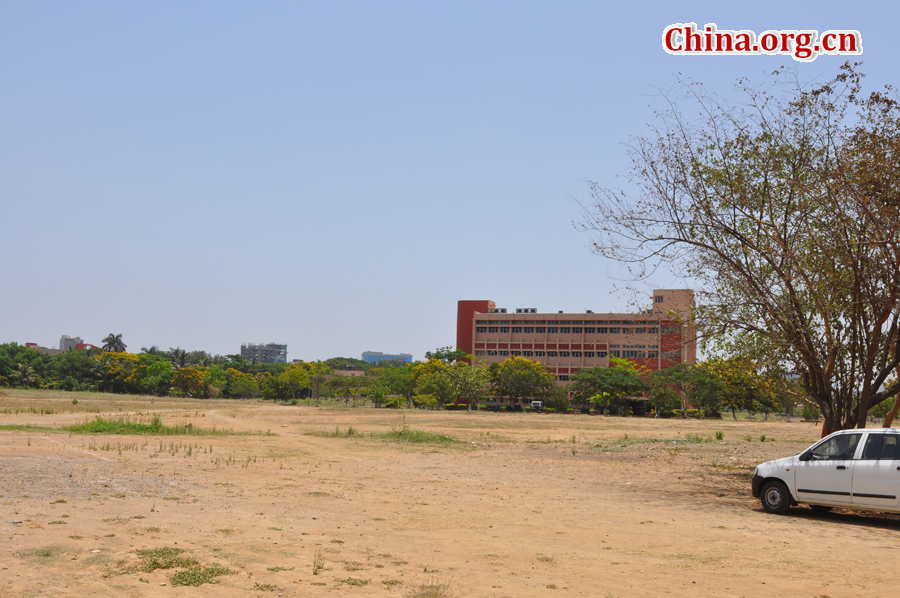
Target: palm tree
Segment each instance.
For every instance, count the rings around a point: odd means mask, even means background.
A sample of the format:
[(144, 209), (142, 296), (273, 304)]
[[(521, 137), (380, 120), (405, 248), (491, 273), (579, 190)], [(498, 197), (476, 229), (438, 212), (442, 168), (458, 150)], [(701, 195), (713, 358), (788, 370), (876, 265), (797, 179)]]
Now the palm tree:
[(173, 348), (170, 347), (168, 354), (168, 359), (178, 368), (182, 368), (186, 366), (187, 358), (187, 352), (179, 347)]
[(41, 382), (41, 378), (36, 371), (31, 365), (27, 364), (18, 363), (12, 373), (10, 377), (15, 380), (20, 384), (29, 387), (39, 386)]
[(109, 352), (125, 352), (126, 346), (122, 339), (122, 334), (114, 334), (110, 333), (102, 342), (104, 343), (102, 350)]

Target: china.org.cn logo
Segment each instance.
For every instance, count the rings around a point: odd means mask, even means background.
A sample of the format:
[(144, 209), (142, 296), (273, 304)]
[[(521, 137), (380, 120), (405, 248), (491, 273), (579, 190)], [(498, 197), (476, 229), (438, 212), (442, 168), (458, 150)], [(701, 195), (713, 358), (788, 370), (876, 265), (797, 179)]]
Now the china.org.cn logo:
[(820, 34), (814, 30), (767, 30), (758, 35), (751, 30), (719, 30), (715, 23), (708, 23), (699, 31), (695, 23), (676, 23), (665, 28), (662, 35), (662, 46), (665, 51), (674, 55), (787, 55), (800, 62), (810, 62), (820, 55), (858, 55), (863, 53), (861, 36), (858, 30), (829, 30)]

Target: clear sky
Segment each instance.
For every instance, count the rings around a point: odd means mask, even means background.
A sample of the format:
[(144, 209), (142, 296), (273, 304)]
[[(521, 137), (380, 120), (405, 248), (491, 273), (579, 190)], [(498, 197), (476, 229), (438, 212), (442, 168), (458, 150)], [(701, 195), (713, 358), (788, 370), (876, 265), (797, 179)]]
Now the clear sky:
[[(239, 352), (241, 342), (287, 342), (290, 360), (360, 355), (361, 351), (408, 352), (420, 360), (426, 350), (454, 344), (457, 299), (491, 299), (508, 308), (535, 307), (540, 311), (618, 311), (628, 304), (620, 267), (590, 254), (588, 236), (574, 229), (591, 180), (616, 186), (628, 164), (622, 145), (647, 130), (655, 88), (671, 84), (678, 72), (726, 94), (739, 76), (758, 81), (778, 66), (795, 66), (803, 79), (832, 76), (846, 58), (823, 56), (808, 64), (777, 56), (671, 56), (660, 47), (662, 30), (674, 22), (717, 23), (720, 29), (859, 29), (869, 87), (900, 82), (896, 27), (900, 11), (893, 2), (429, 2), (223, 2), (63, 2), (7, 0), (0, 7), (0, 341), (57, 346), (63, 333), (97, 344), (108, 333), (121, 333), (130, 351), (153, 345), (226, 354)], [(664, 273), (653, 281), (659, 289), (684, 286), (677, 273)]]

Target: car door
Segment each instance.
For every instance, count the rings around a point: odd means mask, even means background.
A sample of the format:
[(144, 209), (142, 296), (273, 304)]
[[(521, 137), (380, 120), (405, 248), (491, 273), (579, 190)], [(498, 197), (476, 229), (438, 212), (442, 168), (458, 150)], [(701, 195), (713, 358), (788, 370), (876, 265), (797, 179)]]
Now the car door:
[(876, 432), (868, 432), (863, 450), (854, 467), (852, 487), (852, 504), (877, 508), (896, 509), (900, 500), (900, 436), (895, 433)]
[(799, 501), (841, 503), (851, 503), (852, 491), (852, 483), (855, 463), (854, 458), (862, 433), (853, 433), (849, 434), (837, 434), (825, 440), (804, 453), (795, 465), (795, 483)]

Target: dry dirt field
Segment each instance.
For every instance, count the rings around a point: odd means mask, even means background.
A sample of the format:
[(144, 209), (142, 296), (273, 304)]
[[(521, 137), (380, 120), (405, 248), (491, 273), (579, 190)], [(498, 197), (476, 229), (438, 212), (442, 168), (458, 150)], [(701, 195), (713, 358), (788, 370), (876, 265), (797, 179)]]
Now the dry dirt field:
[[(900, 525), (900, 516), (839, 510), (823, 517), (799, 507), (786, 516), (767, 515), (750, 495), (749, 481), (755, 463), (797, 453), (819, 436), (819, 426), (796, 422), (664, 420), (556, 415), (438, 412), (274, 406), (257, 402), (182, 400), (6, 390), (0, 398), (0, 532), (5, 540), (0, 559), (0, 596), (323, 596), (470, 597), (589, 596), (601, 597), (726, 596), (845, 597), (894, 595), (897, 583), (892, 570)], [(175, 436), (87, 435), (48, 429), (83, 422), (101, 413), (105, 418), (161, 416), (163, 423), (231, 434)], [(187, 568), (156, 569), (138, 550), (177, 549), (157, 553), (233, 571), (196, 588), (173, 585), (172, 575)], [(407, 443), (370, 436), (404, 427), (450, 435), (457, 443)], [(345, 437), (349, 426), (364, 436)]]

